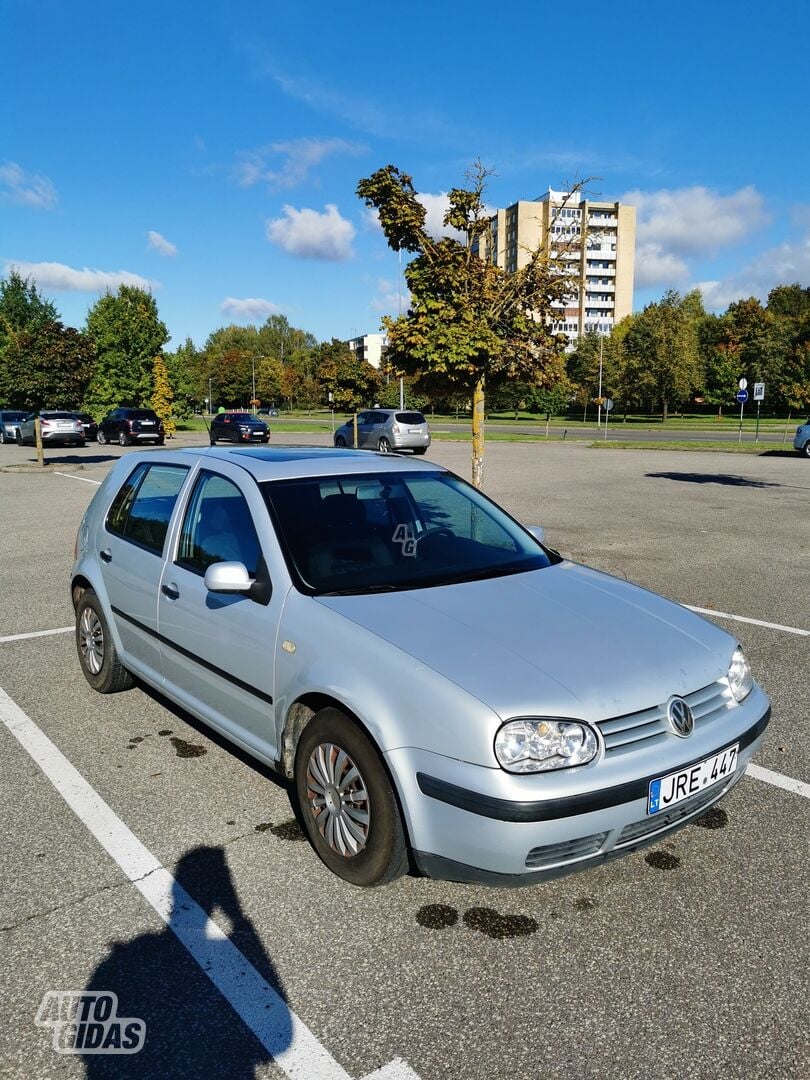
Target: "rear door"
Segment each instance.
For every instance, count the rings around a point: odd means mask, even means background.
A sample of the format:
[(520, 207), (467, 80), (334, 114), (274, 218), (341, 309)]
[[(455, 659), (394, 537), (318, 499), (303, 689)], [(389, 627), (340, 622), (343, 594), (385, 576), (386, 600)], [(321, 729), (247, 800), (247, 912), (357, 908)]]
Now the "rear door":
[[(198, 472), (183, 510), (172, 559), (167, 561), (160, 591), (158, 616), (167, 691), (231, 738), (273, 762), (277, 755), (273, 702), (276, 636), (288, 580), (279, 582), (280, 555), (264, 503), (253, 479), (243, 470), (220, 461)], [(269, 585), (264, 595), (208, 593), (203, 579), (209, 565), (223, 561), (243, 562), (252, 578), (262, 576)]]
[(114, 499), (105, 522), (97, 534), (101, 572), (126, 661), (134, 657), (136, 670), (153, 683), (159, 684), (163, 677), (160, 649), (157, 637), (158, 598), (168, 526), (179, 494), (189, 474), (189, 467), (157, 461), (138, 463)]

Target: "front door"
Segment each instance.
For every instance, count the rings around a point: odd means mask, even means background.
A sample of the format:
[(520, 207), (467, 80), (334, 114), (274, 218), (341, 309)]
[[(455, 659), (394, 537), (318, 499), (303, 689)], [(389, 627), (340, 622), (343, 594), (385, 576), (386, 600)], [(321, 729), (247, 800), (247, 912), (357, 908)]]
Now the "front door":
[(211, 593), (204, 587), (205, 570), (215, 562), (242, 562), (253, 579), (267, 569), (253, 513), (267, 513), (253, 485), (253, 510), (240, 484), (242, 470), (217, 462), (217, 471), (204, 469), (198, 474), (184, 513), (173, 560), (167, 561), (159, 595), (159, 626), (167, 690), (223, 733), (272, 762), (277, 755), (273, 705), (276, 635), (283, 597), (281, 588), (254, 599), (250, 595)]

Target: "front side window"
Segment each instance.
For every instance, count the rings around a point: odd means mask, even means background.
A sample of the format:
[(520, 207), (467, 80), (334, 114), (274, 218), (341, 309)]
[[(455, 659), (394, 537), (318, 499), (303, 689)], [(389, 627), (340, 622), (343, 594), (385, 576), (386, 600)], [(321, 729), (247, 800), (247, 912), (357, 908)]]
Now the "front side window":
[(181, 534), (177, 557), (177, 564), (203, 576), (209, 566), (218, 562), (242, 562), (251, 576), (256, 577), (261, 552), (250, 510), (242, 493), (234, 483), (222, 476), (203, 471), (198, 479), (187, 510)]
[(450, 473), (413, 473), (387, 473), (276, 481), (262, 485), (293, 575), (306, 592), (321, 593), (370, 592), (429, 587), (541, 569), (556, 559), (502, 510), (475, 489)]
[(168, 527), (176, 501), (187, 475), (188, 468), (181, 466), (140, 463), (128, 478), (115, 497), (107, 517), (106, 526), (109, 531), (158, 554), (162, 552)]

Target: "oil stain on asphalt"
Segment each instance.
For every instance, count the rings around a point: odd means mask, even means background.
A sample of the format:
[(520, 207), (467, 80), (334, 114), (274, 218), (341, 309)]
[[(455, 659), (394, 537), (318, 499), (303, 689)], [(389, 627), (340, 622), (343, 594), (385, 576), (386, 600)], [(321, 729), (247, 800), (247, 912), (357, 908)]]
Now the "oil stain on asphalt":
[[(537, 931), (538, 925), (535, 919), (522, 915), (504, 915), (491, 908), (475, 907), (467, 910), (462, 917), (464, 925), (493, 939), (503, 939), (530, 935)], [(457, 924), (459, 917), (458, 911), (451, 906), (439, 904), (421, 906), (416, 915), (416, 921), (422, 926), (428, 929), (446, 929)]]
[(721, 829), (726, 827), (728, 823), (728, 813), (723, 809), (719, 807), (712, 807), (704, 814), (693, 822), (694, 825), (711, 830)]
[(170, 741), (175, 750), (178, 757), (185, 758), (194, 758), (204, 756), (207, 752), (206, 748), (201, 745), (191, 743), (174, 735)]
[(677, 868), (680, 864), (680, 858), (670, 853), (663, 851), (654, 851), (645, 856), (645, 862), (651, 867), (662, 870), (671, 870)]

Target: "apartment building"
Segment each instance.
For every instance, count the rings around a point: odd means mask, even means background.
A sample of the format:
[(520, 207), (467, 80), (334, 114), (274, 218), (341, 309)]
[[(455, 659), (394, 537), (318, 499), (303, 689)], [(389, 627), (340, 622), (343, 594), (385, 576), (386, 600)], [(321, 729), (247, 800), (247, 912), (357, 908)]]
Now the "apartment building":
[(618, 203), (589, 200), (579, 192), (568, 194), (550, 189), (535, 200), (519, 201), (505, 209), (498, 209), (492, 219), (492, 239), (485, 238), (479, 248), (481, 255), (511, 274), (525, 266), (536, 249), (550, 240), (552, 251), (557, 240), (558, 250), (574, 276), (576, 285), (566, 302), (556, 304), (555, 330), (566, 334), (572, 344), (588, 331), (608, 334), (613, 326), (632, 311), (635, 249), (635, 207)]
[(387, 342), (385, 335), (381, 334), (366, 334), (349, 340), (347, 343), (350, 350), (356, 353), (359, 359), (367, 361), (376, 369), (380, 368), (383, 350)]

